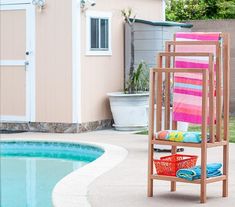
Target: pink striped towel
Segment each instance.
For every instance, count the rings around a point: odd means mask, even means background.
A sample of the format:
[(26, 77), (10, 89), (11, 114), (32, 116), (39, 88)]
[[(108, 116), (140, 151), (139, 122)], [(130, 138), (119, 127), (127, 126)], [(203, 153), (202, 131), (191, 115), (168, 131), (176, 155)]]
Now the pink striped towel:
[[(196, 74), (176, 73), (174, 76), (173, 102), (173, 121), (180, 121), (197, 124), (201, 124), (202, 120), (202, 74)], [(175, 57), (175, 68), (195, 68), (208, 69), (209, 65), (209, 61), (207, 57)], [(176, 33), (176, 41), (219, 41), (220, 33)], [(176, 52), (201, 52), (214, 53), (216, 56), (216, 46), (212, 45), (205, 46), (197, 45), (178, 45), (174, 48)]]

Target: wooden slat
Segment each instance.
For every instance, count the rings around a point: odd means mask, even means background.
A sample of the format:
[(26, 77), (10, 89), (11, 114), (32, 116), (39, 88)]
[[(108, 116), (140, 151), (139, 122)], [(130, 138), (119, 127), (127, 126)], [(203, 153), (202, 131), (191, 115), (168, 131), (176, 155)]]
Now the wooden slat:
[(215, 116), (214, 118), (215, 113), (214, 104), (214, 79), (214, 56), (215, 55), (211, 54), (209, 56), (209, 113), (210, 123), (209, 130), (210, 138), (210, 142), (213, 143), (215, 142), (214, 126)]
[(224, 197), (228, 197), (228, 184), (229, 168), (229, 141), (228, 144), (223, 146), (223, 176), (224, 174), (226, 176), (226, 180), (223, 181), (222, 192), (222, 196)]
[(207, 178), (206, 181), (207, 184), (217, 182), (226, 180), (226, 176), (224, 175), (219, 176), (210, 178)]
[(157, 55), (162, 56), (168, 56), (172, 57), (183, 56), (187, 56), (185, 57), (190, 56), (188, 57), (192, 56), (195, 57), (193, 56), (198, 57), (208, 57), (212, 54), (214, 53), (210, 53), (194, 52), (189, 53), (187, 52), (188, 53), (184, 52), (161, 52)]
[[(160, 74), (156, 74), (156, 83), (155, 81), (156, 85), (155, 83), (156, 90), (155, 94), (156, 100), (156, 110), (155, 114), (156, 112), (155, 116), (158, 117), (158, 113), (160, 114), (159, 119), (157, 117), (156, 120), (157, 120), (155, 124), (156, 126), (156, 130), (159, 131), (158, 128), (158, 123), (160, 123), (160, 129), (162, 126), (162, 109), (159, 113), (157, 109), (158, 107), (158, 98), (160, 99), (160, 97), (158, 97), (158, 93), (159, 93), (158, 88), (159, 84), (158, 86), (158, 79), (160, 79), (161, 81), (162, 82), (162, 77), (163, 79), (162, 74), (162, 73)], [(163, 62), (163, 58), (160, 56), (158, 56), (157, 59), (157, 66), (158, 68), (162, 68)], [(162, 89), (162, 84), (161, 82), (161, 91)], [(161, 95), (162, 96), (162, 92)], [(162, 101), (162, 97), (161, 98)], [(161, 103), (162, 105), (162, 102)]]
[(206, 70), (199, 68), (186, 68), (188, 69), (183, 68), (179, 68), (175, 69), (171, 68), (153, 68), (153, 70), (152, 68), (153, 72), (166, 73), (204, 73), (202, 72)]
[(148, 189), (147, 194), (149, 197), (153, 196), (153, 179), (152, 181), (151, 176), (153, 173), (153, 146), (152, 142), (154, 131), (154, 104), (155, 86), (155, 74), (151, 69), (150, 72), (150, 89), (149, 106), (149, 132), (148, 130), (149, 137), (149, 141), (148, 158)]
[(206, 70), (203, 71), (203, 76), (202, 81), (203, 79), (202, 96), (202, 122), (201, 133), (202, 137), (201, 148), (201, 192), (200, 199), (201, 203), (205, 203), (206, 201), (206, 182), (207, 174), (206, 170), (207, 160), (207, 119), (208, 95), (208, 71)]
[[(155, 174), (151, 176), (151, 178), (157, 180), (172, 181), (185, 183), (196, 184), (201, 184), (201, 179), (198, 179), (193, 181), (189, 181), (185, 179), (180, 178), (172, 176), (157, 175)], [(226, 179), (226, 176), (222, 175), (222, 176), (213, 177), (211, 178), (207, 178), (206, 181), (207, 184), (211, 183), (218, 182), (222, 181)]]
[[(172, 128), (173, 130), (177, 130), (177, 121), (174, 121), (174, 118), (172, 113)], [(176, 190), (176, 183), (175, 181), (171, 181), (171, 192), (175, 192)], [(176, 154), (177, 152), (177, 146), (172, 146), (171, 152), (172, 154)], [(175, 69), (175, 57), (173, 57), (173, 66)], [(176, 49), (174, 45), (173, 47), (173, 51), (174, 53)], [(176, 39), (176, 34), (174, 34), (174, 42)], [(168, 51), (170, 51), (170, 44), (168, 47)], [(169, 111), (169, 119), (170, 117), (170, 109)], [(169, 68), (171, 64), (169, 62)], [(169, 76), (170, 78), (170, 74), (168, 74)]]
[(221, 69), (221, 46), (220, 44), (216, 46), (216, 141), (220, 141), (221, 139), (221, 132), (222, 124), (221, 126), (222, 121), (221, 119), (222, 114), (221, 109), (222, 109), (221, 102), (221, 95), (222, 97), (221, 90), (221, 76), (222, 78)]
[[(170, 75), (172, 74), (168, 73), (165, 76), (165, 124), (164, 122), (165, 129), (170, 129)], [(166, 57), (166, 67), (169, 68), (170, 68), (170, 57)]]
[[(171, 54), (169, 53), (174, 54), (175, 54), (175, 49), (176, 49), (174, 45), (173, 46), (173, 52), (171, 52), (171, 45), (166, 42), (165, 45), (165, 52), (166, 50), (165, 54)], [(172, 129), (175, 130), (177, 129), (177, 121), (174, 121), (174, 118), (172, 114)], [(173, 56), (173, 64), (173, 68), (175, 68), (175, 56)], [(174, 33), (174, 41), (176, 40), (176, 36)], [(172, 64), (168, 63), (170, 69), (171, 66), (171, 65)], [(172, 83), (174, 86), (174, 78), (172, 79), (173, 83)], [(177, 151), (177, 148), (174, 149)], [(171, 57), (172, 57), (172, 56), (168, 55)], [(160, 53), (163, 54), (165, 53)]]
[[(166, 88), (165, 95), (165, 127), (166, 129), (170, 129), (170, 77), (171, 77), (170, 73), (167, 73), (165, 77), (166, 77), (166, 81), (165, 84)], [(172, 67), (171, 66), (171, 59), (170, 55), (169, 57), (166, 57), (166, 62), (165, 66), (168, 68)], [(176, 183), (177, 182), (173, 181), (171, 183), (171, 190), (172, 192), (176, 191)], [(172, 118), (172, 130), (173, 128), (177, 129), (177, 122), (173, 120), (173, 115)], [(172, 146), (172, 151), (171, 149), (172, 154), (175, 154), (177, 152), (177, 148), (176, 146)], [(167, 44), (165, 48), (166, 52), (170, 52), (172, 46), (168, 45)], [(173, 68), (175, 65), (175, 58), (173, 58)], [(175, 47), (174, 45), (173, 50), (175, 53)], [(176, 36), (174, 33), (174, 41), (176, 37)]]
[[(171, 53), (175, 54), (175, 45), (173, 45), (173, 52), (171, 52), (171, 45), (167, 43), (167, 40), (165, 43), (166, 52), (165, 52), (166, 54), (169, 53), (167, 54)], [(174, 117), (172, 113), (172, 119), (171, 123), (172, 125), (172, 129), (175, 130), (177, 129), (177, 121), (174, 120)], [(175, 68), (175, 56), (173, 56), (173, 68)], [(174, 42), (176, 39), (176, 34), (174, 34)], [(172, 79), (173, 83), (172, 83), (174, 87), (174, 78)], [(177, 148), (176, 149), (177, 151)]]
[[(190, 143), (176, 142), (161, 140), (152, 140), (152, 144), (166, 145), (177, 146), (190, 147), (197, 148), (201, 148), (201, 143)], [(228, 145), (228, 142), (226, 141), (220, 141), (222, 142), (207, 143), (207, 148), (210, 148), (223, 146)]]
[[(176, 182), (175, 181), (171, 181), (171, 192), (175, 192), (176, 190)], [(172, 154), (176, 154), (177, 152), (177, 146), (172, 146), (171, 153)]]
[[(173, 46), (173, 52), (176, 52), (176, 45), (169, 45), (169, 47)], [(173, 66), (175, 69), (175, 56), (173, 59)], [(176, 41), (176, 35), (175, 33), (173, 39), (174, 37), (174, 41)], [(177, 124), (177, 123), (176, 122), (176, 124)]]
[[(166, 75), (166, 80), (165, 85), (166, 83), (165, 104), (165, 127), (166, 129), (170, 129), (170, 112), (171, 114), (170, 107), (170, 94), (171, 96), (170, 85), (171, 84), (170, 81), (171, 75), (172, 74), (168, 73)], [(165, 67), (170, 68), (171, 68), (171, 56), (167, 56), (169, 57), (166, 57), (166, 62)], [(172, 192), (176, 191), (176, 183), (177, 182), (173, 181), (171, 183), (171, 190)], [(165, 48), (166, 52), (170, 52), (171, 50), (171, 45), (165, 45)], [(177, 148), (176, 146), (172, 146), (171, 153), (174, 154), (177, 152)], [(176, 129), (177, 127), (177, 122), (174, 121), (172, 115), (172, 130), (174, 126)], [(175, 59), (173, 56), (173, 67), (175, 67)], [(174, 33), (174, 39), (175, 41), (176, 36)], [(175, 46), (173, 49), (174, 53), (175, 51)]]
[(149, 133), (149, 141), (152, 141), (152, 138), (154, 134), (154, 106), (155, 90), (155, 74), (151, 69), (150, 71), (150, 91), (149, 95), (150, 93), (149, 100), (149, 131), (148, 129)]
[(191, 147), (200, 148), (201, 146), (201, 144), (199, 143), (190, 143), (176, 142), (161, 140), (153, 140), (152, 143), (154, 144), (165, 145), (180, 146)]
[(223, 86), (224, 104), (223, 102), (224, 108), (224, 140), (229, 140), (229, 106), (230, 92), (229, 87), (230, 89), (230, 44), (231, 44), (229, 35), (228, 34), (224, 34), (223, 39), (223, 78)]
[(228, 145), (224, 146), (223, 149), (223, 173), (226, 177), (226, 180), (223, 181), (223, 187), (222, 196), (227, 198), (228, 194), (228, 178), (229, 158), (229, 107), (230, 89), (229, 91), (230, 83), (230, 45), (231, 43), (229, 34), (224, 34), (223, 37), (223, 85), (224, 92), (223, 90), (224, 100), (224, 140), (228, 142)]
[(228, 145), (230, 143), (227, 141), (219, 141), (221, 142), (207, 143), (207, 148), (217, 147), (224, 146)]
[(195, 184), (200, 184), (200, 180), (190, 181), (189, 181), (185, 179), (180, 178), (172, 176), (156, 175), (152, 175), (152, 177), (151, 175), (152, 179), (159, 180), (171, 181), (178, 182), (188, 183)]
[(168, 46), (169, 45), (177, 46), (178, 45), (219, 45), (219, 42), (217, 41), (166, 41), (166, 45)]
[[(162, 125), (162, 82), (163, 84), (162, 76), (162, 72), (160, 71), (156, 71), (154, 68), (153, 70), (154, 72), (158, 72), (157, 75), (157, 83), (156, 94), (157, 102), (156, 106), (157, 104), (156, 115), (156, 129), (157, 131), (161, 131)], [(159, 57), (158, 66), (161, 66), (162, 64), (162, 59), (163, 58)]]

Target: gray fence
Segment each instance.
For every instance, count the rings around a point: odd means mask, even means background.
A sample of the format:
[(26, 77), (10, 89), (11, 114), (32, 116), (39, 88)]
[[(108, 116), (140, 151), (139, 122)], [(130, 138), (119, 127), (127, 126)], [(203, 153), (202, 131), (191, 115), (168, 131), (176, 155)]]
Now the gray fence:
[[(135, 67), (143, 60), (151, 67), (156, 66), (156, 58), (158, 53), (165, 51), (165, 40), (173, 40), (173, 36), (175, 32), (184, 31), (190, 31), (191, 24), (178, 23), (166, 22), (153, 22), (142, 20), (136, 20), (134, 27), (134, 43)], [(127, 80), (129, 75), (130, 62), (131, 52), (131, 35), (129, 26), (125, 23), (125, 80)]]
[(191, 24), (193, 24), (192, 31), (197, 32), (226, 32), (230, 33), (231, 37), (231, 66), (230, 85), (230, 89), (231, 87), (230, 94), (230, 111), (234, 116), (235, 114), (235, 19), (231, 20), (206, 20), (190, 21)]
[[(235, 115), (235, 20), (207, 20), (191, 21), (185, 24), (172, 23), (164, 22), (151, 22), (142, 20), (138, 20), (135, 24), (134, 29), (135, 61), (135, 67), (143, 60), (151, 67), (156, 65), (156, 57), (158, 53), (165, 50), (164, 46), (166, 40), (172, 40), (175, 32), (183, 31), (187, 31), (216, 32), (227, 32), (231, 34), (231, 73), (230, 80), (231, 78), (230, 105), (230, 112)], [(125, 80), (127, 80), (129, 72), (130, 64), (130, 28), (125, 24)], [(190, 28), (190, 24), (194, 25)]]

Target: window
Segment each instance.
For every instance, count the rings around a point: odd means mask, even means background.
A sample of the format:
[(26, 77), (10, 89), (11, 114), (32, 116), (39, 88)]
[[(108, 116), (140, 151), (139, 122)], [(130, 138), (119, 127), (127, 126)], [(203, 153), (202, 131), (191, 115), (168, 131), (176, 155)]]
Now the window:
[(87, 37), (86, 35), (87, 41), (87, 55), (110, 55), (112, 54), (111, 49), (111, 13), (89, 11), (86, 13), (87, 23)]

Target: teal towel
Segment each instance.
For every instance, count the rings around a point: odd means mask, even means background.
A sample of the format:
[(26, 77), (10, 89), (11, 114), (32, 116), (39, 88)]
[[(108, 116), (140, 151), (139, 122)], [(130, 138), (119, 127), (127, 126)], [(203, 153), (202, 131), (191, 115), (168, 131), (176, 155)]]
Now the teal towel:
[[(194, 166), (196, 167), (185, 169), (181, 169), (177, 171), (176, 175), (177, 177), (185, 179), (191, 181), (202, 178), (201, 177), (201, 166)], [(212, 164), (207, 164), (207, 178), (219, 176), (223, 175), (222, 174), (220, 170), (220, 169), (222, 166), (222, 164), (220, 163), (210, 163)]]

